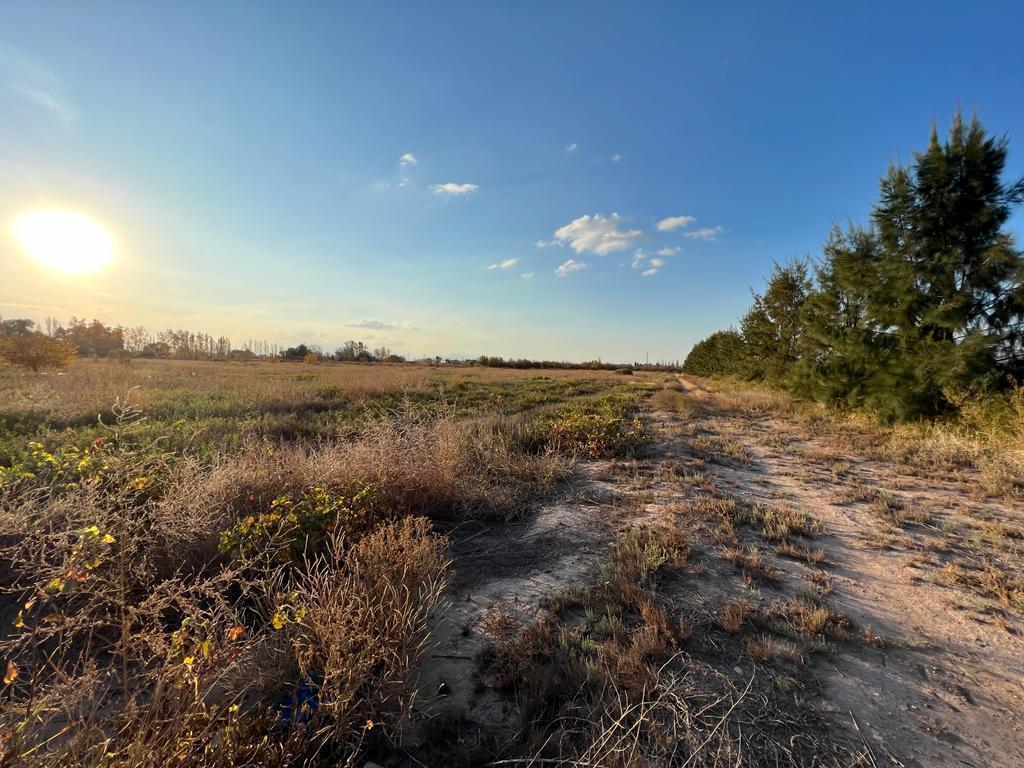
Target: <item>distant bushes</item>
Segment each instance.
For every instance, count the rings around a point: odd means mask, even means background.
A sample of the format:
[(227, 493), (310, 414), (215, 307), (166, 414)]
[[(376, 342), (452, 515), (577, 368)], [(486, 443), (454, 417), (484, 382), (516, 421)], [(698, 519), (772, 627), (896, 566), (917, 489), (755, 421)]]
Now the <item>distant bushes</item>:
[(75, 348), (64, 339), (54, 338), (34, 330), (32, 321), (4, 321), (0, 326), (0, 360), (36, 372), (43, 368), (55, 368), (64, 367), (75, 358)]
[(1010, 234), (1003, 229), (1013, 206), (1024, 201), (1024, 179), (1005, 185), (1001, 179), (1007, 156), (1006, 139), (989, 136), (976, 118), (966, 124), (958, 113), (944, 144), (933, 131), (927, 150), (917, 153), (911, 166), (892, 166), (883, 181), (869, 226), (834, 227), (819, 261), (776, 264), (763, 293), (755, 293), (752, 307), (741, 320), (740, 329), (719, 332), (696, 344), (684, 364), (684, 370), (700, 375), (729, 374), (782, 386), (797, 395), (849, 407), (869, 409), (888, 421), (933, 417), (957, 410), (965, 393), (981, 394), (1004, 389), (1009, 381), (1024, 374), (1024, 261)]

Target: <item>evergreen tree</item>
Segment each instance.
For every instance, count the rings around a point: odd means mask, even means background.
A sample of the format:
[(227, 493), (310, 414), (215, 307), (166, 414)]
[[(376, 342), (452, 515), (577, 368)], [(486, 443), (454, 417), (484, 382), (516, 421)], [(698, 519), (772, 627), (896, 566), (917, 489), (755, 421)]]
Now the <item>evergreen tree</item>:
[(877, 274), (868, 273), (867, 306), (875, 332), (891, 339), (869, 385), (868, 402), (887, 416), (901, 418), (935, 415), (949, 406), (943, 391), (967, 388), (990, 374), (1020, 370), (1024, 291), (1024, 263), (1010, 235), (1002, 230), (1013, 205), (1024, 199), (1024, 180), (1005, 187), (1001, 180), (1007, 153), (1007, 139), (988, 136), (976, 117), (967, 125), (959, 114), (955, 115), (947, 143), (941, 144), (934, 127), (928, 149), (916, 154), (911, 168), (893, 166), (881, 183), (881, 198), (872, 215), (878, 234)]
[(684, 362), (683, 368), (687, 372), (702, 376), (725, 375), (737, 374), (741, 371), (745, 353), (742, 335), (733, 329), (718, 331), (694, 345)]
[[(928, 149), (916, 154), (910, 167), (893, 165), (882, 181), (870, 228), (833, 229), (811, 282), (805, 261), (775, 266), (763, 294), (754, 293), (753, 305), (741, 321), (744, 375), (785, 385), (797, 393), (853, 406), (868, 406), (887, 419), (931, 418), (951, 407), (952, 394), (1003, 383), (1024, 373), (1024, 257), (1004, 228), (1013, 206), (1024, 201), (1024, 179), (1008, 185), (1001, 180), (1007, 157), (1007, 139), (988, 135), (975, 117), (968, 123), (957, 113), (944, 144), (933, 127)], [(686, 363), (692, 368), (713, 356), (698, 344)]]
[(891, 346), (889, 337), (876, 332), (869, 310), (869, 295), (878, 280), (878, 239), (873, 231), (851, 225), (847, 233), (835, 225), (824, 247), (823, 260), (815, 269), (817, 287), (803, 306), (803, 332), (798, 345), (800, 352), (800, 370), (796, 380), (800, 394), (852, 406), (863, 405), (871, 379), (879, 366), (884, 366)]
[(792, 377), (794, 367), (799, 359), (799, 341), (803, 328), (802, 308), (812, 290), (812, 283), (808, 275), (808, 263), (804, 260), (795, 260), (784, 266), (775, 264), (763, 294), (753, 292), (754, 304), (740, 322), (744, 342), (746, 375), (750, 378), (763, 379), (777, 383), (788, 383)]

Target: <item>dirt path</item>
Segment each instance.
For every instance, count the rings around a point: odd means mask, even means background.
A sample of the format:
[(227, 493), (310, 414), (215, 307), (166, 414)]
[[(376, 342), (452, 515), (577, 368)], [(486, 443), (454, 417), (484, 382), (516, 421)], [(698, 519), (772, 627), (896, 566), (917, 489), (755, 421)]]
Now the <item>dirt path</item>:
[(478, 658), (488, 645), (487, 623), (500, 615), (508, 615), (525, 624), (535, 620), (545, 602), (561, 589), (586, 582), (598, 569), (622, 531), (646, 517), (622, 502), (629, 494), (614, 471), (615, 461), (590, 461), (580, 465), (568, 499), (544, 506), (525, 520), (508, 523), (475, 522), (450, 532), (454, 578), (446, 605), (431, 628), (432, 649), (423, 667), (419, 688), (419, 715), (405, 741), (412, 744), (422, 741), (425, 722), (458, 714), (470, 731), (516, 737), (518, 712), (507, 700), (480, 683)]
[[(857, 635), (833, 654), (815, 655), (810, 668), (820, 687), (809, 691), (814, 708), (827, 713), (836, 738), (864, 745), (864, 765), (1014, 767), (1024, 765), (1024, 625), (1019, 614), (963, 588), (943, 584), (948, 563), (964, 563), (967, 570), (1007, 552), (1017, 557), (1024, 534), (1024, 516), (1017, 506), (975, 499), (965, 476), (918, 476), (865, 456), (827, 430), (776, 415), (737, 409), (693, 380), (678, 378), (685, 400), (698, 405), (687, 413), (646, 410), (644, 416), (655, 439), (646, 457), (627, 461), (582, 462), (570, 496), (517, 523), (479, 525), (451, 530), (454, 577), (448, 609), (432, 628), (433, 647), (421, 673), (416, 714), (404, 742), (414, 746), (446, 719), (459, 719), (458, 739), (500, 735), (490, 749), (500, 755), (520, 734), (517, 704), (488, 687), (480, 676), (480, 656), (488, 646), (488, 623), (501, 614), (529, 624), (559, 590), (591, 582), (622, 532), (639, 525), (677, 526), (693, 534), (696, 547), (691, 568), (674, 582), (666, 596), (697, 625), (709, 626), (727, 601), (741, 595), (763, 606), (803, 592), (823, 577), (829, 582), (829, 602), (852, 618)], [(718, 543), (701, 536), (688, 510), (709, 498), (734, 500), (744, 508), (785, 505), (808, 513), (826, 528), (809, 542), (827, 563), (807, 563), (781, 556), (775, 544), (741, 532), (747, 546), (756, 546), (780, 577), (768, 583), (745, 583)], [(723, 670), (742, 682), (760, 662), (747, 657)], [(998, 531), (1004, 549), (996, 553), (979, 531)]]
[[(885, 638), (887, 647), (843, 651), (824, 667), (823, 707), (835, 714), (837, 722), (860, 728), (898, 763), (924, 766), (1024, 766), (1024, 626), (1019, 615), (934, 580), (941, 563), (963, 558), (971, 564), (986, 556), (966, 537), (978, 528), (978, 516), (995, 518), (1019, 536), (1022, 510), (1006, 503), (979, 503), (962, 479), (908, 475), (891, 465), (838, 450), (828, 434), (814, 434), (805, 426), (777, 416), (726, 410), (715, 395), (682, 376), (679, 381), (687, 394), (708, 408), (696, 421), (697, 434), (745, 446), (749, 462), (709, 464), (718, 486), (746, 504), (787, 502), (824, 522), (828, 535), (814, 541), (827, 555), (835, 587), (830, 599), (858, 624)], [(879, 497), (892, 506), (901, 503), (913, 519), (927, 514), (926, 522), (910, 523), (880, 538), (881, 531), (890, 525), (878, 517)]]

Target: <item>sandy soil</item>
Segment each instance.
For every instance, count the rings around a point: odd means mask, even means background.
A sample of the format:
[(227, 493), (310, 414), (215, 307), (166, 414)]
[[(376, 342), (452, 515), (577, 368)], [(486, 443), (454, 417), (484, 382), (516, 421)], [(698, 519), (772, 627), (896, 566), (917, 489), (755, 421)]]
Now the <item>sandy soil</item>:
[[(1024, 622), (1020, 616), (932, 578), (941, 563), (959, 557), (970, 563), (987, 555), (967, 542), (982, 518), (1001, 520), (1013, 531), (1024, 531), (1024, 513), (1018, 505), (974, 498), (968, 477), (916, 476), (890, 464), (865, 458), (855, 445), (836, 440), (834, 435), (776, 415), (729, 410), (713, 393), (680, 376), (680, 386), (701, 406), (699, 414), (685, 418), (655, 410), (644, 413), (656, 441), (641, 461), (581, 463), (571, 496), (516, 523), (468, 526), (452, 531), (455, 578), (447, 610), (433, 626), (434, 646), (421, 672), (416, 715), (405, 742), (415, 745), (429, 720), (452, 712), (485, 730), (516, 738), (517, 706), (482, 684), (477, 675), (477, 656), (488, 644), (483, 628), (490, 613), (501, 610), (525, 621), (537, 616), (547, 595), (594, 577), (613, 542), (630, 526), (658, 521), (680, 524), (680, 512), (698, 491), (666, 477), (666, 462), (692, 462), (714, 479), (715, 493), (745, 503), (788, 503), (820, 520), (827, 530), (812, 543), (826, 552), (834, 588), (828, 600), (849, 615), (860, 631), (869, 626), (878, 643), (854, 642), (812, 664), (821, 689), (814, 706), (827, 714), (836, 737), (864, 744), (867, 765), (1024, 767)], [(710, 544), (699, 548), (695, 568), (671, 596), (692, 611), (709, 611), (746, 587)], [(904, 525), (879, 538), (884, 528), (866, 497), (878, 490), (929, 516), (926, 523)], [(807, 564), (769, 554), (783, 578), (757, 593), (763, 601), (794, 594), (807, 587)], [(749, 461), (714, 456), (702, 463), (691, 443), (701, 437), (743, 445)]]
[[(682, 377), (681, 384), (710, 409), (698, 422), (700, 432), (743, 442), (754, 460), (747, 466), (713, 465), (717, 482), (738, 498), (749, 502), (787, 500), (825, 523), (828, 534), (814, 543), (827, 551), (835, 586), (830, 600), (857, 622), (890, 641), (888, 649), (861, 647), (855, 652), (844, 651), (823, 667), (823, 709), (834, 713), (837, 728), (861, 728), (873, 744), (879, 764), (934, 766), (1023, 766), (1024, 760), (1024, 624), (1020, 616), (981, 604), (956, 590), (929, 580), (927, 570), (912, 565), (914, 555), (928, 552), (929, 542), (939, 539), (956, 548), (963, 533), (975, 527), (980, 512), (1020, 529), (1024, 514), (1017, 504), (976, 501), (968, 478), (926, 477), (905, 474), (892, 465), (837, 450), (831, 436), (810, 434), (807, 427), (777, 417), (727, 412), (717, 406), (715, 396)], [(912, 526), (888, 549), (870, 545), (870, 535), (880, 524), (866, 503), (837, 500), (836, 486), (841, 484), (880, 489), (913, 507), (926, 509), (932, 518), (928, 526)]]

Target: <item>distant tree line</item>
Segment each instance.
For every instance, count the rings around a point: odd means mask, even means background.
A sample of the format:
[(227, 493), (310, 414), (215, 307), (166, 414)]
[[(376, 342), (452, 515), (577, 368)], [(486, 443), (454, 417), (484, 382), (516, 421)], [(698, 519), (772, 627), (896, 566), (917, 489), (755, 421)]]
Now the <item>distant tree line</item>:
[(676, 371), (681, 370), (677, 363), (638, 363), (628, 364), (603, 362), (599, 360), (576, 363), (561, 361), (533, 360), (524, 358), (512, 359), (506, 359), (502, 357), (484, 355), (476, 359), (476, 364), (485, 367), (525, 369), (557, 369), (580, 370), (618, 370), (627, 369), (666, 371)]
[(407, 361), (403, 356), (395, 354), (384, 345), (370, 351), (363, 341), (350, 340), (346, 342), (332, 354), (325, 354), (319, 346), (302, 344), (283, 350), (280, 354), (280, 359), (290, 361), (318, 362), (331, 360), (341, 362), (358, 362), (371, 363), (378, 362), (403, 363)]
[[(249, 348), (233, 349), (228, 338), (180, 329), (151, 332), (143, 327), (106, 326), (99, 320), (88, 321), (72, 317), (65, 326), (52, 318), (46, 318), (41, 329), (31, 319), (12, 319), (0, 321), (0, 355), (9, 362), (36, 368), (58, 365), (74, 356), (128, 360), (134, 357), (191, 360), (217, 360), (253, 358), (257, 356)], [(40, 358), (35, 365), (25, 362), (23, 351), (34, 350), (33, 359)], [(272, 345), (263, 345), (269, 350)]]
[(933, 417), (951, 410), (959, 393), (997, 390), (1024, 374), (1024, 258), (1004, 227), (1014, 206), (1024, 201), (1024, 180), (1004, 184), (1002, 177), (1007, 155), (1007, 138), (988, 135), (976, 117), (968, 123), (957, 113), (946, 141), (941, 143), (934, 126), (927, 150), (916, 153), (910, 166), (892, 165), (883, 180), (868, 226), (834, 227), (819, 259), (776, 264), (763, 292), (753, 294), (753, 303), (737, 328), (716, 332), (693, 347), (683, 369), (699, 375), (729, 374), (782, 386), (799, 395), (846, 406), (873, 410), (887, 420)]

